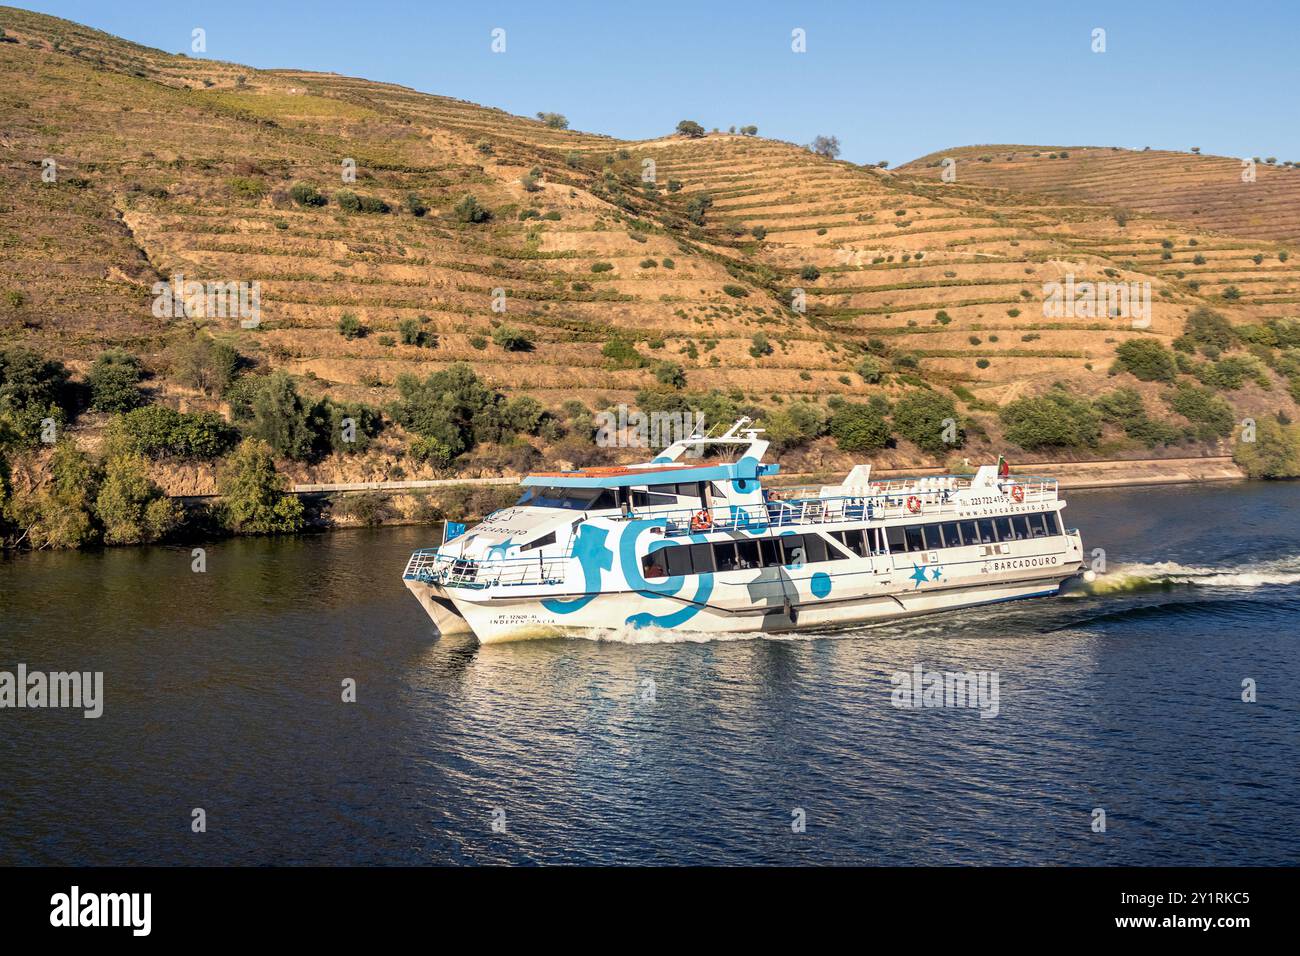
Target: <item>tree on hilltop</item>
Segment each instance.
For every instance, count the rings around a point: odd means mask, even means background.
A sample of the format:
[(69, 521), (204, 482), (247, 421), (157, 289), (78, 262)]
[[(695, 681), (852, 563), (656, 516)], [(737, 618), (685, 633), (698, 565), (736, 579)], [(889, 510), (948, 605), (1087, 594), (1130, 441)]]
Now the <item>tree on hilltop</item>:
[(840, 145), (837, 137), (831, 136), (818, 135), (810, 145), (810, 149), (815, 153), (825, 158), (832, 159), (836, 158), (840, 153)]
[(676, 133), (691, 138), (698, 138), (705, 136), (705, 129), (697, 122), (690, 120), (682, 120), (677, 124)]

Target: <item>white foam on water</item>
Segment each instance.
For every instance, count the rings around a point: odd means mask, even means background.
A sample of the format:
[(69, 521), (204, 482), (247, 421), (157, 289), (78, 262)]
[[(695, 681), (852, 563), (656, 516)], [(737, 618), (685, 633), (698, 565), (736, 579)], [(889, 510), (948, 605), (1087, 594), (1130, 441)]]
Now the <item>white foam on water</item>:
[(1206, 566), (1186, 565), (1170, 562), (1120, 564), (1083, 588), (1083, 593), (1095, 595), (1167, 586), (1208, 587), (1234, 588), (1238, 590), (1300, 583), (1300, 555), (1291, 555), (1272, 560), (1236, 566)]

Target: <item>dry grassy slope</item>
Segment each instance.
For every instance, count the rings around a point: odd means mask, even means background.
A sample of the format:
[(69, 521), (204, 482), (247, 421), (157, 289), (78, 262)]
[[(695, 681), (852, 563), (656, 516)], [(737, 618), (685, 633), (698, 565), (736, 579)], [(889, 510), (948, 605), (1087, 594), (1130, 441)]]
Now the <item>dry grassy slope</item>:
[(1185, 227), (1226, 233), (1245, 238), (1284, 241), (1300, 241), (1300, 167), (1255, 163), (1255, 182), (1242, 182), (1242, 159), (1171, 151), (1138, 151), (1107, 147), (1060, 147), (1009, 145), (968, 146), (930, 154), (901, 166), (898, 171), (939, 180), (943, 158), (952, 157), (957, 163), (957, 180), (968, 184), (1037, 193), (1131, 209), (1182, 223)]
[[(789, 144), (724, 134), (633, 143), (568, 131), (460, 101), (366, 80), (294, 71), (266, 71), (164, 54), (52, 18), (0, 8), (0, 25), (20, 42), (0, 44), (0, 112), (4, 120), (0, 287), (24, 296), (18, 307), (0, 300), (0, 340), (29, 340), (78, 364), (112, 341), (158, 355), (182, 330), (149, 314), (149, 285), (159, 276), (262, 282), (263, 328), (250, 332), (231, 319), (206, 323), (248, 355), (303, 377), (306, 390), (381, 404), (396, 376), (466, 360), (498, 388), (533, 393), (550, 405), (575, 396), (594, 404), (629, 399), (654, 380), (650, 369), (611, 369), (598, 350), (615, 333), (636, 339), (646, 356), (682, 362), (692, 388), (736, 389), (755, 401), (871, 392), (851, 370), (858, 358), (849, 346), (877, 338), (918, 361), (921, 376), (940, 386), (967, 385), (982, 399), (1001, 401), (1063, 379), (1093, 393), (1111, 384), (1105, 374), (1117, 343), (1138, 334), (1176, 335), (1188, 310), (1208, 300), (1239, 321), (1295, 312), (1295, 263), (1278, 263), (1276, 245), (1191, 232), (1166, 222), (1134, 218), (1121, 229), (1104, 206), (898, 175), (827, 161)], [(1072, 272), (1078, 280), (1105, 278), (1105, 270), (1155, 287), (1153, 328), (1140, 334), (1119, 319), (1045, 320), (1041, 284)], [(388, 216), (294, 207), (283, 194), (297, 180), (336, 190), (344, 157), (358, 161), (357, 192), (380, 196), (395, 206)], [(530, 330), (537, 347), (527, 355), (474, 346), (502, 319)], [(440, 338), (436, 350), (380, 343), (405, 318), (420, 316)], [(496, 212), (487, 225), (457, 224), (449, 209), (467, 191)], [(1246, 412), (1291, 407), (1284, 389), (1233, 395)], [(654, 159), (659, 186), (678, 179), (684, 188), (647, 197), (636, 187), (644, 158)], [(715, 201), (701, 230), (682, 215), (691, 196), (707, 192)], [(347, 342), (334, 329), (346, 311), (361, 317), (373, 334)], [(419, 219), (399, 207), (409, 191), (424, 197), (432, 212)], [(759, 330), (771, 337), (775, 354), (755, 361), (748, 347)], [(526, 193), (519, 179), (534, 164), (545, 172), (540, 193)], [(61, 185), (39, 183), (40, 160), (59, 161)], [(1228, 283), (1245, 290), (1243, 301), (1226, 307), (1214, 295)], [(244, 198), (231, 185), (236, 177), (260, 183), (265, 195)], [(509, 294), (505, 317), (490, 311), (492, 289)], [(807, 314), (788, 308), (795, 286), (807, 290)], [(517, 212), (530, 207), (561, 218), (521, 222)], [(806, 263), (822, 270), (815, 282), (797, 277)], [(1172, 261), (1160, 259), (1164, 238), (1176, 240)], [(1198, 296), (1175, 274), (1202, 281)], [(739, 284), (750, 294), (737, 299), (723, 289)], [(907, 386), (891, 376), (886, 392)]]

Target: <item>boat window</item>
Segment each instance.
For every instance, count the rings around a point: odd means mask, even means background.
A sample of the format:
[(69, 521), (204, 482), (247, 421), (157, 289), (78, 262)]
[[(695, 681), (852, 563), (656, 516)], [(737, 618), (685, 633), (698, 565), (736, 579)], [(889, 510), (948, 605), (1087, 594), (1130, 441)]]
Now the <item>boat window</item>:
[(738, 541), (736, 545), (737, 557), (737, 566), (742, 569), (755, 568), (760, 567), (759, 542), (752, 540)]
[(556, 539), (555, 532), (550, 533), (525, 544), (520, 547), (520, 552), (525, 552), (546, 546), (555, 543)]
[(980, 543), (980, 534), (976, 522), (972, 521), (964, 521), (959, 523), (959, 527), (962, 538), (965, 545), (971, 545)]
[(953, 547), (957, 547), (961, 545), (961, 541), (958, 524), (954, 522), (945, 523), (941, 526), (944, 546), (949, 548)]
[(537, 507), (556, 508), (581, 511), (611, 509), (618, 507), (616, 496), (612, 490), (595, 488), (574, 488), (555, 486), (535, 486), (527, 489), (516, 504)]
[(1058, 535), (1063, 533), (1062, 530), (1058, 512), (1054, 511), (1046, 513), (1047, 526), (1050, 534)]
[(1031, 536), (1036, 538), (1045, 536), (1047, 532), (1044, 522), (1044, 517), (1042, 513), (1034, 513), (1027, 516), (1028, 524)]
[(833, 536), (842, 543), (851, 551), (860, 556), (867, 556), (866, 537), (862, 529), (852, 529), (843, 531), (834, 532)]
[(688, 575), (693, 573), (691, 564), (690, 551), (689, 547), (676, 546), (663, 549), (667, 554), (667, 568), (670, 576)]
[(922, 526), (909, 526), (905, 528), (907, 548), (908, 551), (922, 551), (926, 550)]
[(799, 566), (808, 562), (807, 549), (802, 535), (782, 536), (780, 540), (783, 546), (784, 558), (782, 563), (787, 566)]
[(676, 505), (677, 501), (675, 495), (653, 493), (637, 490), (633, 490), (631, 494), (631, 503), (633, 507), (668, 506)]
[(995, 519), (999, 541), (1010, 541), (1014, 540), (1014, 534), (1011, 524), (1011, 520), (1009, 516), (1003, 516)]
[(806, 534), (804, 538), (806, 561), (815, 563), (828, 560), (828, 547), (826, 541), (818, 534)]
[(984, 544), (993, 543), (997, 540), (994, 528), (994, 523), (992, 519), (982, 519), (977, 522), (978, 534), (978, 541)]
[(720, 572), (736, 570), (738, 566), (735, 542), (728, 541), (713, 545), (716, 569)]
[(689, 545), (693, 573), (699, 574), (706, 573), (712, 573), (715, 569), (713, 558), (713, 545), (707, 542)]
[(772, 538), (765, 538), (759, 540), (762, 561), (761, 566), (766, 567), (780, 565), (782, 562), (778, 542)]
[(668, 572), (665, 552), (667, 548), (659, 548), (642, 558), (642, 568), (643, 576), (648, 580), (667, 577)]
[(896, 554), (900, 553), (904, 553), (908, 550), (904, 528), (900, 526), (892, 526), (885, 528), (889, 551)]
[(1028, 539), (1031, 535), (1028, 519), (1026, 515), (1017, 515), (1012, 517), (1012, 525), (1018, 540)]

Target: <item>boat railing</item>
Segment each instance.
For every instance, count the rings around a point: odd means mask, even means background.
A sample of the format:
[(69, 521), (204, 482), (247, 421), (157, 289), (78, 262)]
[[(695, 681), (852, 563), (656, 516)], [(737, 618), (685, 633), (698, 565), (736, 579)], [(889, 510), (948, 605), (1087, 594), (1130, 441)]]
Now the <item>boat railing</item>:
[[(653, 517), (666, 519), (665, 536), (673, 536), (717, 530), (748, 530), (904, 518), (924, 520), (953, 516), (970, 507), (968, 497), (959, 498), (957, 492), (971, 490), (969, 479), (959, 478), (955, 482), (945, 483), (939, 479), (898, 479), (873, 483), (869, 494), (824, 496), (812, 489), (784, 489), (772, 492), (766, 502), (746, 505), (727, 504), (701, 509), (681, 509), (655, 512)], [(1009, 498), (1009, 503), (1054, 501), (1057, 497), (1057, 479), (1032, 476), (1018, 476), (999, 482), (991, 491)], [(1022, 498), (1015, 498), (1015, 488), (1022, 489)], [(630, 517), (645, 517), (635, 512)]]
[(566, 578), (572, 556), (571, 551), (548, 555), (541, 551), (525, 557), (477, 559), (442, 553), (437, 549), (424, 549), (412, 552), (403, 575), (404, 579), (452, 587), (483, 588), (502, 586), (542, 585), (560, 583)]

